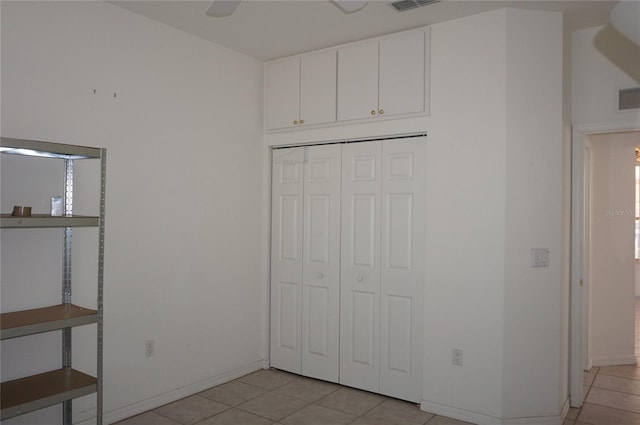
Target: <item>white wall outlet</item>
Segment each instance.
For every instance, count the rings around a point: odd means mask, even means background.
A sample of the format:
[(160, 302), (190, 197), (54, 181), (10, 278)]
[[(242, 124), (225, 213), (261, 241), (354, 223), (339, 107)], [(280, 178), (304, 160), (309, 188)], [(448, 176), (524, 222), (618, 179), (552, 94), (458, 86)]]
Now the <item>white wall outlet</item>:
[(145, 341), (145, 357), (150, 357), (154, 355), (155, 349), (155, 341), (153, 340), (149, 340)]
[(458, 348), (454, 348), (452, 351), (452, 364), (456, 366), (463, 366), (463, 350)]
[(532, 267), (549, 267), (549, 249), (545, 248), (532, 248), (531, 251), (532, 263)]

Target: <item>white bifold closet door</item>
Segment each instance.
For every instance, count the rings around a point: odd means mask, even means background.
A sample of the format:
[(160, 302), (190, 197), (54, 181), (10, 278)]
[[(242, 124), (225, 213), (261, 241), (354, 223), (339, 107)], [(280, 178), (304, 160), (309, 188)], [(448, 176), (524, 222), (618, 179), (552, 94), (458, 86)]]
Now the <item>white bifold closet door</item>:
[(272, 202), (271, 365), (277, 368), (329, 381), (337, 382), (339, 378), (339, 306), (340, 284), (340, 199), (341, 148), (339, 144), (273, 150)]
[(426, 142), (424, 136), (383, 142), (378, 141), (280, 149), (273, 150), (272, 205), (271, 311), (271, 365), (280, 369), (416, 402), (421, 400), (421, 382), (425, 223), (425, 165)]
[(342, 238), (340, 332), (340, 383), (346, 385), (416, 402), (421, 400), (421, 382), (425, 223), (425, 171), (426, 141), (423, 137), (385, 142), (370, 142), (345, 145), (343, 149), (342, 186)]

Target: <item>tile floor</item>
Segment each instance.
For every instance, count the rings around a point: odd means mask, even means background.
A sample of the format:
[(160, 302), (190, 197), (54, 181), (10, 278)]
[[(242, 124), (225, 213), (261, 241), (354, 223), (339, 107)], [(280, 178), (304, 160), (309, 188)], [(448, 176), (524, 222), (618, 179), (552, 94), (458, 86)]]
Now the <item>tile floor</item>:
[(585, 402), (580, 409), (571, 408), (564, 425), (640, 425), (640, 369), (635, 365), (617, 366), (595, 367), (584, 373), (584, 386)]
[[(344, 425), (469, 425), (467, 423), (421, 411), (417, 405), (371, 393), (275, 370), (261, 370), (213, 388), (122, 421), (117, 425)], [(571, 408), (563, 425), (640, 425), (640, 368), (634, 366), (613, 366), (594, 368), (584, 373), (585, 403), (580, 409)]]
[(421, 411), (418, 405), (359, 390), (270, 369), (256, 372), (120, 422), (117, 425), (347, 425), (469, 425), (467, 423)]
[[(571, 408), (564, 425), (582, 425), (586, 424), (601, 425), (640, 425), (640, 368), (635, 365), (619, 366), (595, 367), (584, 373), (583, 381), (585, 402), (580, 410)], [(636, 297), (636, 342), (635, 346), (636, 356), (640, 360), (640, 297)]]

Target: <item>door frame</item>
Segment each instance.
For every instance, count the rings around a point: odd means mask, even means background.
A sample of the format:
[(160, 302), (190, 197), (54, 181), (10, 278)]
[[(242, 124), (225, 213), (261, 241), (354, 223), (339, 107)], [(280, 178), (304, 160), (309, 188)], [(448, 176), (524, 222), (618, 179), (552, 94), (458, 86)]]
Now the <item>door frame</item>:
[(589, 316), (588, 317), (589, 291), (588, 233), (585, 229), (589, 222), (588, 209), (589, 196), (586, 192), (589, 188), (589, 157), (585, 140), (589, 135), (631, 131), (640, 131), (640, 120), (610, 122), (591, 124), (576, 124), (572, 126), (571, 159), (571, 232), (570, 329), (569, 387), (570, 395), (570, 403), (572, 407), (580, 407), (583, 402), (583, 371), (591, 367), (589, 354), (590, 346), (588, 338)]

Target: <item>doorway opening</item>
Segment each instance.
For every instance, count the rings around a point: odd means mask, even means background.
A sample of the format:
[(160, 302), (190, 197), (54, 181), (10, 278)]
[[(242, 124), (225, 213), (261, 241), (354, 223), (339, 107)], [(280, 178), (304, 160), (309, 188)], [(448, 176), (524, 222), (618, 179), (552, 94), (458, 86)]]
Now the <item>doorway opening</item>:
[[(640, 203), (640, 187), (636, 189), (636, 175), (635, 148), (640, 146), (640, 122), (633, 121), (625, 125), (620, 122), (590, 126), (573, 126), (572, 149), (572, 218), (570, 340), (570, 383), (571, 407), (582, 406), (584, 389), (582, 383), (583, 371), (597, 365), (619, 365), (635, 363), (640, 356), (640, 301), (636, 302), (636, 296), (640, 297), (640, 284), (636, 285), (636, 268), (640, 267), (634, 251), (640, 254), (640, 229), (639, 219), (640, 211), (636, 212), (636, 205)], [(634, 135), (634, 142), (625, 143), (623, 150), (612, 149), (601, 154), (600, 170), (596, 172), (593, 147), (607, 146), (606, 135)], [(618, 184), (612, 184), (607, 177), (599, 181), (601, 195), (594, 206), (595, 180), (594, 173), (615, 174), (624, 167), (624, 194), (614, 199), (608, 195), (621, 190)], [(619, 275), (617, 279), (621, 284), (612, 298), (611, 284), (613, 274)], [(624, 264), (624, 274), (619, 276), (620, 264)], [(609, 264), (602, 264), (603, 258), (609, 256)], [(609, 250), (603, 248), (608, 242)], [(604, 139), (596, 141), (601, 135)]]

